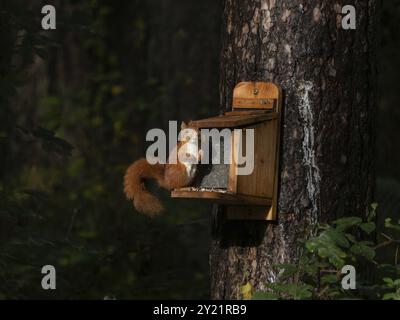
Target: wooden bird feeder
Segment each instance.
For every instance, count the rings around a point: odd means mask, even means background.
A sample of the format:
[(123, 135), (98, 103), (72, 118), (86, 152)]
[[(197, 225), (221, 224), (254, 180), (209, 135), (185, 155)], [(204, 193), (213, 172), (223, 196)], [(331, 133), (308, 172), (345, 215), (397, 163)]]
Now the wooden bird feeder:
[[(232, 111), (227, 112), (222, 115), (205, 119), (194, 121), (193, 125), (199, 129), (214, 128), (221, 130), (227, 128), (231, 130), (240, 129), (254, 129), (254, 169), (250, 175), (237, 175), (237, 166), (234, 161), (230, 164), (199, 164), (197, 176), (192, 186), (173, 190), (171, 194), (172, 198), (199, 198), (227, 205), (227, 215), (228, 219), (251, 220), (275, 220), (277, 207), (279, 164), (280, 131), (281, 115), (281, 90), (276, 84), (261, 82), (241, 82), (234, 87)], [(233, 154), (240, 151), (238, 143), (232, 141), (230, 151), (233, 159)], [(245, 137), (243, 133), (241, 143), (244, 151)]]

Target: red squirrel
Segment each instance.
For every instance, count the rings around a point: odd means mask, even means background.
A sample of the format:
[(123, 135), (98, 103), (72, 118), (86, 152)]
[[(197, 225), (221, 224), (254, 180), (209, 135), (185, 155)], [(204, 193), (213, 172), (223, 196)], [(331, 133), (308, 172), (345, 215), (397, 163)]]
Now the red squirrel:
[(160, 213), (164, 209), (159, 199), (148, 191), (143, 182), (148, 179), (154, 179), (160, 187), (170, 190), (187, 186), (192, 182), (196, 173), (197, 165), (202, 155), (202, 151), (198, 149), (198, 131), (189, 122), (188, 126), (184, 121), (181, 126), (181, 130), (190, 129), (185, 137), (184, 141), (179, 141), (174, 150), (178, 156), (178, 163), (173, 163), (159, 164), (161, 163), (151, 164), (144, 158), (139, 159), (131, 164), (126, 171), (124, 178), (124, 192), (128, 200), (133, 200), (133, 205), (138, 212), (146, 214), (150, 216), (154, 216)]

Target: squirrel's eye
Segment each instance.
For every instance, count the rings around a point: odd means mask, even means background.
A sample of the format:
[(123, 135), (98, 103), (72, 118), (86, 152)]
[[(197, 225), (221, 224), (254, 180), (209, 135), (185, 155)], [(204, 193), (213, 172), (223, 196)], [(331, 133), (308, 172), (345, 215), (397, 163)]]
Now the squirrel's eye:
[(190, 158), (189, 157), (191, 156), (190, 153), (186, 153), (186, 157)]

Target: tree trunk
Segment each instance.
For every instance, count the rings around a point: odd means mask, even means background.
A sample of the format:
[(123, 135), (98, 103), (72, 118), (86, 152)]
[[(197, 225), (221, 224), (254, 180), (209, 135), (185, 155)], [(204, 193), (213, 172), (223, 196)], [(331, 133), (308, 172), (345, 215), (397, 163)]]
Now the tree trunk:
[(341, 24), (341, 5), (329, 0), (249, 0), (243, 1), (225, 0), (223, 14), (220, 91), (222, 112), (231, 108), (233, 88), (238, 81), (273, 81), (281, 86), (284, 93), (278, 222), (272, 224), (259, 221), (234, 222), (225, 220), (222, 206), (214, 210), (213, 237), (210, 254), (212, 299), (240, 299), (240, 286), (249, 281), (257, 289), (263, 289), (263, 285), (277, 280), (277, 273), (272, 266), (276, 264), (296, 262), (299, 255), (299, 240), (311, 235), (317, 223), (348, 215), (364, 216), (372, 199), (374, 180), (373, 160), (374, 144), (375, 63), (373, 33), (376, 17), (376, 4), (374, 0), (346, 1), (356, 7), (357, 30), (343, 30)]

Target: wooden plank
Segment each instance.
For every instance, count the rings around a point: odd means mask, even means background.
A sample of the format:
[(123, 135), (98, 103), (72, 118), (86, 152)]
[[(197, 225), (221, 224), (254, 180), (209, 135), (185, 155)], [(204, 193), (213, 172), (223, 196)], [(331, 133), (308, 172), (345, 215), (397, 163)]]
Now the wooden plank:
[(269, 82), (239, 82), (235, 87), (233, 93), (233, 98), (232, 109), (274, 109), (279, 98), (280, 94), (279, 87), (273, 83)]
[(236, 164), (234, 160), (234, 152), (239, 149), (239, 141), (235, 141), (234, 136), (232, 133), (231, 138), (231, 164), (229, 165), (228, 182), (228, 191), (235, 194), (237, 193), (237, 175)]
[(243, 126), (252, 124), (268, 120), (272, 120), (277, 118), (279, 114), (273, 113), (268, 113), (264, 114), (248, 114), (242, 115), (238, 114), (228, 115), (223, 115), (195, 121), (192, 121), (192, 125), (198, 128), (231, 128)]
[(183, 188), (179, 189), (176, 189), (171, 192), (171, 198), (194, 198), (199, 199), (210, 200), (224, 204), (242, 204), (266, 206), (271, 205), (271, 199), (258, 197), (238, 195), (230, 193), (226, 191), (222, 192), (219, 192), (215, 190), (211, 191), (207, 191), (197, 190), (194, 188)]
[[(243, 195), (248, 195), (271, 198), (273, 194), (274, 180), (276, 136), (276, 128), (277, 124), (275, 119), (274, 121), (263, 122), (253, 126), (246, 127), (246, 129), (255, 129), (254, 144), (254, 171), (249, 175), (241, 175), (237, 177), (237, 193)], [(245, 135), (242, 136), (242, 146), (243, 150), (246, 150), (246, 142)]]
[(263, 109), (261, 108), (268, 109), (274, 109), (275, 104), (276, 100), (272, 99), (268, 99), (250, 98), (237, 98), (233, 100), (233, 108), (236, 109), (242, 109), (240, 108), (249, 109)]
[(251, 110), (247, 110), (243, 109), (243, 110), (228, 111), (223, 114), (226, 115), (245, 115), (249, 114), (251, 115), (260, 114), (264, 114), (271, 113), (271, 111), (269, 110), (257, 110), (253, 109)]

